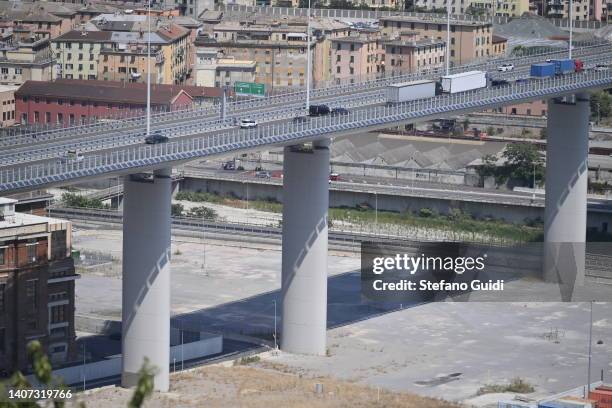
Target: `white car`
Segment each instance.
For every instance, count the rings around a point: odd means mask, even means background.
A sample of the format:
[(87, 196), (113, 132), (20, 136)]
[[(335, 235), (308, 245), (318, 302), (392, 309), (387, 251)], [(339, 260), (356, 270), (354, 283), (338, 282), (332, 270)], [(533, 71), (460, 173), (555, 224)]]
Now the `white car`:
[(244, 129), (255, 128), (257, 127), (257, 123), (255, 120), (249, 119), (241, 119), (240, 124), (240, 128)]
[(514, 65), (509, 63), (507, 64), (503, 64), (501, 65), (496, 69), (500, 72), (506, 72), (511, 71), (514, 69)]

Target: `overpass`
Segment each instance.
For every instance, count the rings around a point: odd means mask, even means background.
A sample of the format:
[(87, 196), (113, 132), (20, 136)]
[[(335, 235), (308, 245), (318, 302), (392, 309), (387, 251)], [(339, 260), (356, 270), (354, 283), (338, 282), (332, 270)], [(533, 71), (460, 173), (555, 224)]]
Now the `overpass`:
[[(172, 137), (167, 144), (143, 145), (143, 119), (126, 122), (127, 130), (99, 125), (68, 130), (16, 136), (5, 140), (0, 158), (0, 192), (7, 194), (78, 182), (113, 175), (124, 175), (122, 342), (123, 352), (122, 385), (135, 385), (143, 358), (147, 357), (159, 370), (155, 377), (155, 388), (164, 391), (169, 388), (171, 179), (171, 167), (199, 158), (284, 145), (284, 196), (282, 236), (282, 329), (281, 348), (288, 352), (323, 355), (326, 351), (326, 336), (329, 138), (451, 115), (540, 99), (549, 99), (545, 213), (545, 277), (555, 280), (569, 269), (584, 271), (586, 223), (586, 207), (589, 101), (588, 90), (612, 87), (612, 71), (588, 71), (552, 78), (513, 83), (507, 86), (481, 89), (387, 106), (382, 98), (382, 87), (387, 83), (416, 77), (402, 76), (320, 90), (315, 94), (319, 101), (352, 108), (348, 115), (315, 117), (297, 123), (292, 120), (297, 111), (303, 110), (303, 92), (233, 105), (229, 112), (246, 113), (263, 123), (255, 129), (238, 129), (226, 119), (210, 121), (219, 111), (193, 110), (156, 117), (155, 126)], [(612, 61), (612, 50), (609, 45), (575, 50), (587, 64)], [(82, 160), (58, 161), (57, 156), (69, 148), (86, 152)], [(526, 57), (509, 76), (522, 76), (527, 69), (530, 59)], [(482, 69), (494, 70), (499, 62), (482, 64)], [(142, 175), (143, 171), (154, 171), (152, 176)], [(438, 76), (433, 72), (424, 76)]]

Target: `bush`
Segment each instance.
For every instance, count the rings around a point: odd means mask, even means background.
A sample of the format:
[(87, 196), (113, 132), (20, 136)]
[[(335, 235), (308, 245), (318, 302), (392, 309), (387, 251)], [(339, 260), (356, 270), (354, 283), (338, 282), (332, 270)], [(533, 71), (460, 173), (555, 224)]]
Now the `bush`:
[(105, 204), (99, 199), (93, 199), (71, 192), (67, 192), (62, 194), (61, 200), (64, 205), (70, 207), (90, 208), (101, 209), (109, 209), (109, 206)]
[(196, 217), (210, 219), (215, 220), (218, 216), (217, 212), (214, 209), (203, 206), (199, 206), (191, 209), (189, 213), (191, 216)]
[(179, 204), (172, 204), (171, 209), (171, 215), (174, 216), (181, 216), (183, 215), (184, 207), (183, 205)]
[(534, 392), (535, 388), (530, 384), (524, 380), (519, 377), (514, 377), (509, 384), (487, 384), (482, 387), (477, 391), (477, 395), (481, 395), (491, 393), (500, 393), (509, 392), (525, 394)]
[(432, 210), (429, 208), (421, 208), (419, 211), (419, 216), (424, 218), (428, 218), (433, 216), (434, 215)]

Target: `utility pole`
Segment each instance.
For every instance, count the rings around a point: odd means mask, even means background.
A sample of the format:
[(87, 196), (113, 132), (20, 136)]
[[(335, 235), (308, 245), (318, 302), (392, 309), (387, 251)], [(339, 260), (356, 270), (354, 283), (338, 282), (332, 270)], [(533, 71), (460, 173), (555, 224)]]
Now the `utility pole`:
[(146, 123), (146, 136), (150, 135), (151, 109), (151, 65), (150, 61), (151, 55), (151, 0), (148, 0), (148, 27), (147, 50), (147, 104), (146, 108), (147, 112)]
[(306, 85), (306, 110), (308, 111), (310, 107), (310, 91), (311, 69), (311, 28), (310, 24), (311, 16), (311, 0), (308, 0), (308, 5), (307, 28), (307, 80)]
[(446, 50), (446, 75), (449, 75), (450, 63), (450, 41), (451, 43), (450, 36), (450, 24), (451, 4), (451, 0), (446, 0), (447, 2), (447, 29)]
[(589, 335), (588, 358), (587, 389), (585, 398), (588, 398), (590, 392), (591, 378), (591, 371), (592, 349), (592, 338), (593, 316), (593, 300), (590, 303), (590, 318)]
[(573, 24), (573, 1), (569, 0), (569, 49), (568, 58), (572, 60), (572, 54)]

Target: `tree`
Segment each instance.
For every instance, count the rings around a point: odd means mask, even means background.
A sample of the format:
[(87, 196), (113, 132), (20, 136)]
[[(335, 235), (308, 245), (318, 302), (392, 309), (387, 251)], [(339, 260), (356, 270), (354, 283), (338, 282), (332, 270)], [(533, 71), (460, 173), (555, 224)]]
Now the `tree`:
[(462, 123), (463, 127), (464, 132), (465, 130), (466, 132), (469, 127), (470, 123), (470, 122), (468, 118), (465, 118)]
[(505, 166), (508, 174), (511, 178), (522, 181), (524, 184), (533, 186), (534, 170), (536, 180), (544, 180), (544, 162), (540, 153), (535, 145), (528, 143), (514, 143), (507, 146), (502, 156), (506, 159)]
[[(13, 408), (39, 408), (40, 406), (35, 399), (31, 398), (10, 400), (8, 397), (8, 390), (30, 390), (37, 389), (60, 390), (64, 392), (64, 397), (53, 401), (53, 408), (63, 408), (65, 405), (64, 399), (70, 399), (69, 395), (73, 392), (65, 385), (61, 379), (53, 376), (52, 367), (46, 354), (45, 353), (41, 344), (38, 340), (32, 340), (27, 347), (28, 355), (32, 362), (33, 374), (40, 386), (34, 387), (20, 371), (15, 372), (9, 379), (0, 383), (0, 407)], [(155, 369), (149, 365), (149, 361), (145, 358), (143, 365), (139, 371), (139, 375), (138, 384), (128, 405), (128, 408), (140, 408), (144, 402), (153, 392), (153, 380), (155, 373)], [(85, 403), (80, 403), (80, 408), (86, 408)]]
[(171, 215), (174, 216), (181, 216), (183, 215), (184, 207), (182, 204), (178, 203), (176, 204), (172, 204), (171, 209)]
[(496, 166), (497, 159), (495, 155), (491, 154), (488, 154), (482, 157), (482, 165), (478, 169), (479, 175), (483, 178), (491, 176), (496, 176), (497, 172), (497, 164)]
[(612, 112), (612, 96), (606, 91), (600, 91), (592, 94), (590, 101), (591, 113), (592, 117), (598, 120), (602, 117), (608, 117)]

